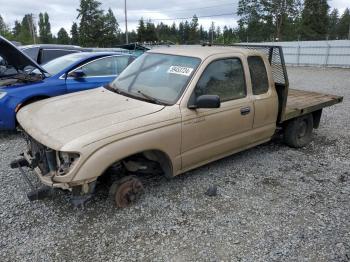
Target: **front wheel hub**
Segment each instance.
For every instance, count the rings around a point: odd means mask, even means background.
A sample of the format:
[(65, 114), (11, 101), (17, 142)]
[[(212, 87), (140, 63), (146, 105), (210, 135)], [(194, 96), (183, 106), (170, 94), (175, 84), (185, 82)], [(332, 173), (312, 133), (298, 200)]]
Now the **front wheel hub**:
[(122, 208), (128, 207), (129, 206), (135, 202), (140, 196), (143, 192), (144, 190), (143, 186), (141, 182), (137, 177), (133, 176), (127, 176), (118, 181), (118, 185), (117, 185), (114, 197), (115, 202), (117, 207)]

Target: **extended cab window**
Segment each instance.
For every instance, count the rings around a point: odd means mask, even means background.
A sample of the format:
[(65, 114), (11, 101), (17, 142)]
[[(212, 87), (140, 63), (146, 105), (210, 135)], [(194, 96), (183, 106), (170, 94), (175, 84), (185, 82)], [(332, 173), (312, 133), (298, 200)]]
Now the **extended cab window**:
[(269, 87), (268, 79), (266, 70), (264, 62), (262, 58), (258, 56), (251, 56), (249, 57), (248, 58), (248, 62), (252, 84), (253, 93), (254, 95), (258, 95), (266, 93), (268, 91)]
[(215, 61), (208, 65), (198, 82), (195, 90), (195, 94), (197, 97), (201, 95), (218, 95), (223, 103), (225, 101), (232, 100), (242, 98), (246, 96), (246, 88), (245, 83), (244, 72), (242, 64), (239, 58), (229, 58)]
[(105, 76), (116, 75), (114, 63), (114, 57), (107, 57), (105, 58), (99, 59), (95, 61), (89, 63), (81, 67), (81, 68), (84, 73), (86, 77), (101, 76)]

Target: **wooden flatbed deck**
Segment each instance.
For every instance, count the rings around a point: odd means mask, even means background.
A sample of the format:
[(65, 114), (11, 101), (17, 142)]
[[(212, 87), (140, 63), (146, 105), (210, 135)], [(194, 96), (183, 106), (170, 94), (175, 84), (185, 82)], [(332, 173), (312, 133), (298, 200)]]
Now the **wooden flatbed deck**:
[(284, 115), (281, 121), (284, 121), (303, 115), (307, 114), (338, 103), (342, 102), (343, 97), (307, 91), (294, 89), (289, 89), (288, 93), (287, 102)]

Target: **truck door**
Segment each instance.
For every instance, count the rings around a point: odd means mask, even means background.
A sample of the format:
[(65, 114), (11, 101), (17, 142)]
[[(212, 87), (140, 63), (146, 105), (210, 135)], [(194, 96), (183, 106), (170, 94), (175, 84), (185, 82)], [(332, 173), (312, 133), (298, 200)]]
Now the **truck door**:
[(244, 67), (240, 58), (235, 57), (233, 58), (224, 58), (215, 60), (210, 63), (203, 72), (198, 81), (191, 96), (190, 100), (202, 95), (218, 95), (221, 100), (221, 104), (220, 108), (210, 109), (190, 109), (186, 107), (181, 109), (182, 111), (182, 169), (185, 170), (221, 157), (229, 154), (249, 144), (249, 131), (252, 129), (254, 116), (254, 107), (251, 98), (247, 93), (246, 79)]
[(67, 77), (66, 81), (67, 91), (68, 93), (73, 92), (99, 87), (111, 82), (116, 78), (117, 74), (117, 70), (115, 64), (115, 57), (104, 57), (99, 59), (92, 61), (73, 70), (72, 72), (79, 70), (81, 72), (82, 70), (83, 75), (79, 77)]
[(267, 60), (268, 59), (264, 59), (260, 56), (249, 56), (247, 59), (249, 68), (252, 85), (253, 98), (255, 111), (254, 122), (253, 127), (255, 130), (256, 136), (255, 134), (256, 139), (262, 140), (271, 138), (274, 133), (276, 129), (276, 123), (278, 111), (278, 99), (276, 91), (275, 92), (274, 82), (272, 78), (272, 75), (267, 73), (267, 68), (270, 66)]

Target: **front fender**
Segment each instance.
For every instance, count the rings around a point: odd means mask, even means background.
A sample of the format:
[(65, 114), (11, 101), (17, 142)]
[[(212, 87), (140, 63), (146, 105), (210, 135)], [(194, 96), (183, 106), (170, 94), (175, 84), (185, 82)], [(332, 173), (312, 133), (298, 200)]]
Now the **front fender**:
[(115, 163), (129, 156), (146, 151), (155, 150), (162, 152), (167, 155), (172, 164), (173, 175), (178, 173), (176, 172), (181, 169), (181, 158), (180, 154), (181, 146), (181, 123), (175, 123), (177, 124), (167, 126), (144, 133), (137, 134), (117, 141), (112, 142), (101, 147), (90, 155), (80, 166), (73, 177), (71, 182), (74, 183), (85, 180), (90, 180), (98, 177), (103, 174), (105, 170)]

